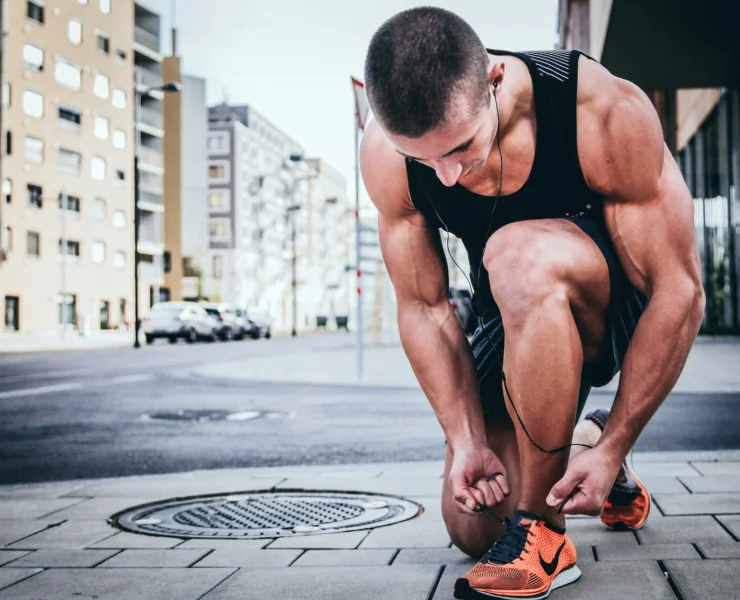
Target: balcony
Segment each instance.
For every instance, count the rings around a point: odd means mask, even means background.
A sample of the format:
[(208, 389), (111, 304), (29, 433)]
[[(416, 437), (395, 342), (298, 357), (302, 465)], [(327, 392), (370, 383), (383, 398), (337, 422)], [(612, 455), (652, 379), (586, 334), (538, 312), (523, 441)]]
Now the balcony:
[(148, 108), (142, 107), (139, 114), (139, 120), (142, 124), (161, 130), (163, 129), (163, 117), (162, 113), (153, 110)]
[(152, 192), (144, 190), (140, 188), (139, 203), (145, 203), (151, 205), (155, 205), (163, 208), (164, 200), (162, 191), (158, 192)]
[(139, 161), (144, 164), (159, 168), (163, 168), (163, 153), (159, 150), (143, 146), (139, 147)]
[(134, 38), (135, 42), (159, 54), (160, 50), (159, 37), (156, 35), (138, 26), (134, 26)]
[(137, 66), (136, 71), (139, 83), (145, 87), (157, 87), (162, 85), (162, 78), (161, 74), (156, 73), (148, 69)]
[(139, 228), (139, 244), (157, 245), (163, 243), (163, 236), (164, 232), (162, 227), (156, 227), (154, 221), (149, 219), (141, 221)]

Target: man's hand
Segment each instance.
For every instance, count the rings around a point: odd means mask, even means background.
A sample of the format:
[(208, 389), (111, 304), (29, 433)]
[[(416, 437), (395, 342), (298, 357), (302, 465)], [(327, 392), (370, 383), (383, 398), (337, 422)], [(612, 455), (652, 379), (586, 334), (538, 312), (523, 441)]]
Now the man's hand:
[(465, 514), (474, 515), (481, 514), (485, 508), (491, 508), (501, 504), (511, 491), (503, 465), (490, 448), (478, 448), (462, 449), (455, 451), (449, 475), (450, 488), (458, 509)]
[(553, 487), (546, 501), (549, 506), (558, 511), (563, 504), (562, 514), (582, 514), (594, 516), (599, 515), (617, 477), (622, 458), (598, 446), (592, 449), (585, 450), (579, 454), (569, 463), (565, 475)]

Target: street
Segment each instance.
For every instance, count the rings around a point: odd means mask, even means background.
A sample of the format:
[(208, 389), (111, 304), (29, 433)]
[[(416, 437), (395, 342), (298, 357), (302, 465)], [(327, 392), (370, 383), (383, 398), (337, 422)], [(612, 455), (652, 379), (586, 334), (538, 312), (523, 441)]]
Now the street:
[[(444, 457), (444, 436), (422, 391), (410, 387), (375, 387), (351, 385), (307, 384), (205, 377), (193, 371), (221, 363), (246, 365), (263, 356), (282, 363), (286, 372), (310, 355), (352, 352), (353, 337), (340, 333), (256, 341), (187, 345), (158, 344), (136, 350), (129, 348), (0, 356), (0, 484), (178, 472), (236, 467), (436, 460)], [(635, 449), (645, 451), (740, 449), (740, 393), (674, 393), (669, 397), (641, 437)], [(611, 405), (613, 393), (594, 391), (586, 408)], [(394, 362), (406, 360), (400, 347), (389, 349)], [(186, 420), (189, 411), (203, 411), (195, 416), (212, 416), (209, 420)]]

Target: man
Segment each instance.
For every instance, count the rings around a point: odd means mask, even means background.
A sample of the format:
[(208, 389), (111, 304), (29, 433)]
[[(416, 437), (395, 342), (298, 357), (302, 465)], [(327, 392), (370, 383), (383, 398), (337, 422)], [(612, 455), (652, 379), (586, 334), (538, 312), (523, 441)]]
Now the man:
[[(471, 27), (456, 15), (438, 8), (418, 8), (399, 13), (381, 26), (369, 45), (365, 67), (366, 88), (375, 119), (366, 130), (361, 149), (361, 168), (366, 187), (379, 212), (381, 247), (397, 296), (401, 344), (447, 438), (442, 510), (448, 532), (455, 546), (482, 561), (454, 586), (456, 598), (540, 598), (580, 577), (575, 549), (565, 532), (565, 514), (600, 515), (609, 528), (635, 529), (645, 524), (651, 497), (625, 464), (625, 457), (678, 378), (700, 325), (705, 304), (694, 234), (692, 198), (664, 141), (655, 109), (638, 87), (615, 77), (591, 58), (574, 51), (518, 53), (486, 49)], [(475, 308), (482, 324), (469, 344), (447, 298), (448, 278), (440, 228), (461, 238), (469, 254)], [(595, 411), (573, 430), (591, 386), (604, 386), (621, 369), (620, 385), (611, 411)]]

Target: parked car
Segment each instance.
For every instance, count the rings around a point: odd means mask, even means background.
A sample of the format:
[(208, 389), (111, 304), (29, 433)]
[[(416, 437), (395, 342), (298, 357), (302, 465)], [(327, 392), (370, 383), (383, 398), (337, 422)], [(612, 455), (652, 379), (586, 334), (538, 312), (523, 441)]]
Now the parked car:
[(209, 315), (210, 315), (217, 321), (217, 336), (223, 341), (234, 339), (239, 340), (244, 339), (245, 335), (244, 330), (245, 323), (243, 318), (238, 316), (235, 309), (229, 304), (223, 303), (202, 303), (201, 305)]
[(466, 334), (467, 335), (472, 335), (478, 326), (478, 323), (472, 307), (472, 299), (469, 290), (459, 289), (449, 287), (449, 300), (457, 315)]
[(247, 311), (243, 309), (237, 309), (237, 314), (245, 320), (245, 335), (257, 339), (263, 337), (270, 340), (271, 334), (270, 324), (260, 314)]
[(152, 344), (156, 338), (166, 338), (171, 343), (175, 343), (180, 339), (184, 339), (190, 344), (200, 339), (210, 341), (215, 340), (217, 333), (217, 325), (204, 309), (196, 303), (190, 302), (162, 302), (154, 305), (147, 316), (142, 321), (142, 326), (147, 344)]

